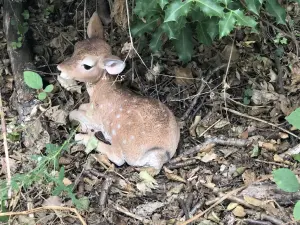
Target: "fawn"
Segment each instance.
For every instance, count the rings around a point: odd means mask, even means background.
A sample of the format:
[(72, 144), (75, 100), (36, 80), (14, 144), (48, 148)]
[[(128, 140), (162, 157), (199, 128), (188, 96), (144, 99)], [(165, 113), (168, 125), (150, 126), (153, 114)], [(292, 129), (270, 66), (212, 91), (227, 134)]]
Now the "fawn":
[[(90, 19), (87, 29), (88, 38), (75, 44), (74, 54), (68, 59), (58, 65), (57, 68), (61, 72), (60, 76), (65, 79), (72, 79), (86, 83), (88, 93), (90, 97), (90, 103), (80, 105), (79, 109), (70, 112), (69, 119), (74, 120), (79, 122), (83, 133), (89, 133), (92, 131), (101, 131), (106, 139), (110, 144), (99, 141), (97, 150), (107, 156), (108, 159), (119, 166), (126, 163), (132, 166), (149, 167), (155, 168), (159, 171), (163, 165), (175, 154), (180, 138), (180, 130), (174, 114), (164, 104), (157, 100), (136, 95), (127, 90), (120, 87), (115, 81), (114, 76), (122, 72), (125, 67), (125, 63), (120, 58), (112, 55), (110, 46), (104, 41), (103, 26), (97, 13), (95, 12)], [(91, 134), (76, 134), (75, 139), (86, 145)]]

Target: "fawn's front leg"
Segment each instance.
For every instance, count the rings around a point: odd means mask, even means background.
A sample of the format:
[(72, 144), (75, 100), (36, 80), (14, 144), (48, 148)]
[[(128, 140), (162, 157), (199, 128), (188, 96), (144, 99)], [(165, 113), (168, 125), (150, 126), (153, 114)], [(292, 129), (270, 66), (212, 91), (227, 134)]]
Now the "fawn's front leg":
[(89, 130), (94, 129), (93, 126), (94, 123), (88, 115), (88, 113), (90, 109), (90, 104), (88, 103), (84, 104), (82, 104), (80, 105), (78, 110), (74, 110), (70, 112), (69, 116), (69, 120), (74, 120), (80, 122), (81, 132), (87, 133)]
[[(101, 141), (98, 141), (97, 150), (99, 152), (105, 155), (107, 158), (118, 166), (120, 166), (124, 164), (125, 162), (125, 160), (121, 149), (112, 145), (107, 144)], [(92, 136), (91, 134), (76, 134), (75, 137), (75, 141), (77, 141), (80, 143), (85, 145), (86, 146), (89, 140)]]

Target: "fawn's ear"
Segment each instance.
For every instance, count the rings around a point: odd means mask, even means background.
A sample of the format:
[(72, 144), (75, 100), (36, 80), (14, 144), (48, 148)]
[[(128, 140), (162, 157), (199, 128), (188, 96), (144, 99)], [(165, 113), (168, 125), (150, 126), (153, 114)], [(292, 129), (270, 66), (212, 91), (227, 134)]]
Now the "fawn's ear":
[(93, 38), (95, 37), (103, 39), (104, 37), (103, 26), (101, 21), (97, 13), (98, 12), (94, 12), (91, 18), (90, 19), (87, 29), (87, 34), (89, 38)]
[(120, 73), (124, 70), (125, 66), (125, 62), (121, 60), (118, 57), (112, 56), (105, 59), (104, 60), (104, 65), (105, 69), (108, 73), (112, 75), (116, 75)]

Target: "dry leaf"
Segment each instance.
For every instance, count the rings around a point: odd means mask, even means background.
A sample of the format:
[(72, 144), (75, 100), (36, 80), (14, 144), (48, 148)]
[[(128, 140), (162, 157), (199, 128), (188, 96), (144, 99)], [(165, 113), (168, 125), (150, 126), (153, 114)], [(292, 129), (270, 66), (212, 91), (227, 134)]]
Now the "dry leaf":
[(45, 206), (63, 206), (63, 204), (61, 198), (57, 196), (50, 196), (47, 200), (46, 198), (42, 205)]
[(231, 211), (232, 210), (238, 206), (238, 203), (232, 202), (227, 206), (227, 210)]
[(154, 81), (156, 76), (158, 76), (160, 74), (161, 70), (161, 67), (157, 62), (156, 65), (148, 71), (147, 72), (145, 75), (148, 81)]
[(266, 104), (271, 101), (275, 101), (279, 100), (279, 96), (278, 94), (274, 92), (270, 92), (262, 90), (259, 90), (253, 89), (253, 93), (251, 99), (253, 102), (253, 103), (257, 105), (261, 105)]
[(58, 108), (60, 107), (58, 104), (57, 106), (51, 107), (50, 108), (46, 110), (45, 115), (47, 117), (51, 120), (60, 124), (61, 124), (65, 125), (66, 123), (66, 119), (68, 115), (68, 113), (64, 110)]
[(193, 84), (194, 83), (194, 79), (192, 73), (191, 68), (185, 67), (187, 68), (177, 67), (176, 67), (174, 71), (175, 72), (176, 82), (179, 85), (183, 85), (181, 86)]
[(275, 154), (273, 158), (274, 161), (277, 162), (284, 162), (283, 158), (277, 154)]
[(136, 206), (132, 213), (134, 213), (140, 216), (145, 217), (149, 216), (153, 214), (153, 212), (162, 207), (165, 205), (164, 203), (160, 202), (156, 201), (158, 202), (147, 202), (147, 203)]
[(214, 152), (210, 152), (206, 154), (201, 158), (201, 161), (205, 163), (215, 160), (217, 158), (217, 154), (214, 153)]
[(196, 136), (196, 128), (198, 124), (199, 124), (201, 120), (201, 116), (200, 115), (196, 115), (198, 116), (195, 116), (193, 124), (190, 126), (189, 131), (191, 136), (194, 137)]
[[(223, 51), (222, 52), (222, 56), (225, 61), (229, 61), (230, 56), (231, 54), (231, 61), (235, 61), (239, 59), (240, 55), (239, 51), (237, 49), (234, 45), (226, 45)], [(232, 54), (231, 52), (232, 50)]]
[(67, 186), (72, 184), (72, 181), (67, 178), (63, 178), (63, 183), (66, 187)]
[(254, 172), (250, 170), (246, 170), (242, 175), (243, 180), (245, 185), (249, 185), (253, 183), (254, 181), (255, 183), (256, 177), (256, 176)]
[(241, 206), (239, 205), (232, 211), (233, 213), (236, 217), (240, 217), (241, 218), (246, 216), (246, 214), (244, 208)]
[(115, 22), (116, 22), (118, 26), (125, 30), (127, 26), (127, 21), (126, 8), (125, 1), (121, 0), (115, 0), (113, 3), (111, 15), (111, 17), (113, 17)]
[(175, 174), (171, 173), (165, 173), (166, 176), (169, 180), (176, 181), (184, 183), (186, 183), (186, 180), (179, 176)]
[(254, 206), (261, 207), (263, 204), (263, 202), (255, 198), (248, 196), (244, 196), (244, 200), (248, 203)]
[(258, 143), (259, 147), (263, 148), (270, 151), (277, 151), (277, 145), (276, 145), (272, 143), (259, 141)]

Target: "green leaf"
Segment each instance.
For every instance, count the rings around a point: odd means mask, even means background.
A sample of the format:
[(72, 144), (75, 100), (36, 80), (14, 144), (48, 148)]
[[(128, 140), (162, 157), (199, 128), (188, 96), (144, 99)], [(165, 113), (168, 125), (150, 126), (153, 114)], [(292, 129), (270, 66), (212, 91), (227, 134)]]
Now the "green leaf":
[(245, 0), (247, 7), (247, 9), (253, 12), (257, 15), (259, 15), (259, 12), (262, 4), (262, 0)]
[(212, 40), (210, 36), (207, 31), (207, 27), (208, 28), (206, 23), (198, 22), (197, 25), (196, 29), (198, 41), (201, 43), (205, 44), (206, 45), (210, 45), (212, 44)]
[(292, 155), (293, 159), (299, 162), (300, 162), (300, 154), (296, 154)]
[(297, 202), (293, 210), (293, 213), (294, 219), (298, 221), (299, 219), (300, 221), (300, 201), (297, 201)]
[(90, 202), (88, 197), (81, 197), (83, 198), (76, 199), (74, 202), (75, 205), (82, 210), (88, 210), (89, 208)]
[(231, 2), (233, 1), (231, 0), (217, 0), (222, 3), (227, 7), (227, 5)]
[(286, 16), (286, 12), (284, 8), (278, 3), (278, 0), (267, 0), (266, 3), (266, 11), (276, 18), (277, 23), (280, 24), (286, 24), (285, 20)]
[(147, 19), (147, 20), (151, 17), (158, 12), (159, 12), (158, 7), (157, 0), (148, 0), (146, 1), (142, 0), (138, 0), (136, 1), (136, 5), (134, 9), (135, 10), (133, 10), (136, 15), (141, 18), (146, 17)]
[(28, 10), (24, 10), (24, 12), (22, 14), (23, 18), (26, 20), (30, 19), (29, 18), (29, 11)]
[(170, 40), (171, 39), (177, 39), (178, 32), (178, 28), (177, 30), (176, 27), (177, 22), (172, 21), (172, 22), (163, 23), (161, 26), (161, 27), (165, 33), (166, 33)]
[(193, 44), (192, 31), (189, 25), (187, 24), (185, 28), (182, 29), (180, 35), (179, 35), (177, 40), (173, 40), (173, 42), (175, 46), (175, 48), (179, 56), (179, 59), (185, 63), (186, 63), (191, 60), (192, 55), (193, 53), (193, 49), (194, 45)]
[(90, 137), (87, 143), (85, 151), (87, 155), (88, 154), (93, 150), (96, 149), (99, 142), (99, 141), (95, 136), (91, 136), (93, 137)]
[(162, 37), (164, 33), (164, 30), (160, 27), (152, 36), (152, 38), (149, 45), (150, 49), (154, 52), (161, 50), (162, 44), (163, 44), (162, 41)]
[(297, 108), (296, 110), (292, 112), (289, 116), (285, 117), (286, 120), (293, 126), (300, 130), (300, 108)]
[(237, 21), (238, 25), (251, 27), (255, 27), (257, 24), (257, 22), (252, 18), (248, 16), (245, 16), (243, 12), (239, 9), (235, 10), (232, 10), (234, 16)]
[[(7, 212), (7, 208), (4, 206), (6, 205), (4, 200), (2, 198), (1, 201), (1, 212), (3, 213)], [(9, 220), (9, 216), (0, 216), (0, 222), (2, 222), (6, 224)]]
[(228, 11), (224, 16), (219, 22), (219, 38), (223, 38), (222, 37), (227, 35), (234, 29), (234, 25), (236, 21), (235, 16), (234, 18), (233, 13), (232, 11)]
[(224, 8), (220, 6), (220, 5), (213, 1), (209, 0), (193, 0), (195, 1), (197, 6), (204, 12), (204, 14), (211, 17), (211, 16), (215, 16), (222, 17), (224, 13), (224, 11), (223, 13)]
[(65, 170), (63, 166), (60, 168), (59, 175), (58, 179), (61, 181), (63, 181), (65, 173)]
[(273, 172), (273, 177), (275, 182), (279, 188), (286, 192), (296, 192), (299, 190), (300, 186), (300, 185), (295, 175), (290, 169), (285, 168), (281, 168), (274, 171)]
[(187, 14), (190, 10), (190, 7), (193, 0), (187, 0), (183, 2), (181, 1), (183, 0), (176, 0), (171, 3), (170, 3), (165, 11), (165, 17), (164, 22), (175, 21), (177, 21), (179, 18), (180, 17)]
[(165, 23), (162, 24), (161, 27), (166, 34), (168, 35), (169, 39), (177, 39), (178, 35), (179, 35), (181, 30), (185, 27), (186, 22), (186, 18), (185, 17), (181, 17), (177, 22), (173, 21)]
[[(260, 154), (260, 150), (258, 146), (259, 145), (254, 145), (252, 151), (251, 157), (256, 157)], [(245, 103), (245, 97), (244, 99), (244, 105)], [(249, 98), (249, 102), (250, 104), (250, 100)]]
[(131, 34), (134, 36), (140, 36), (147, 32), (152, 32), (157, 25), (157, 21), (159, 20), (159, 17), (157, 16), (151, 19), (147, 20), (147, 22), (145, 23), (141, 21), (135, 25), (131, 28)]
[(46, 99), (47, 95), (46, 92), (42, 92), (38, 94), (38, 99), (42, 101), (45, 99)]
[(36, 89), (40, 89), (44, 86), (43, 85), (42, 79), (40, 75), (32, 71), (24, 71), (23, 74), (25, 83), (31, 88)]
[(22, 47), (22, 42), (17, 42), (16, 45), (19, 49), (20, 48)]
[(53, 91), (54, 87), (51, 83), (50, 85), (47, 85), (44, 90), (44, 92), (47, 92), (48, 93)]
[(161, 9), (164, 9), (165, 5), (169, 4), (168, 3), (168, 0), (158, 0), (158, 4), (160, 5)]

